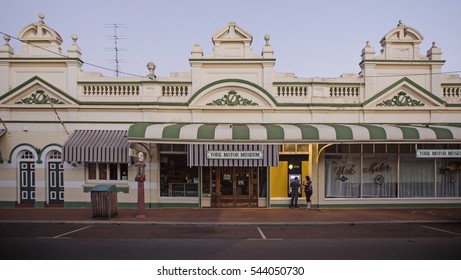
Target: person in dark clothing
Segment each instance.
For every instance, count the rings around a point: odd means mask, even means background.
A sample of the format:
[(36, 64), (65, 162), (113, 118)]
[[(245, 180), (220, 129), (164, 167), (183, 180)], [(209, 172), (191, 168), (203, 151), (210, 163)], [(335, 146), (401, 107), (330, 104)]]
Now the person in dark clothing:
[(299, 208), (298, 205), (298, 200), (299, 194), (301, 187), (301, 183), (300, 185), (298, 177), (295, 177), (293, 181), (290, 183), (291, 201), (290, 208)]
[(309, 176), (306, 176), (305, 178), (306, 180), (304, 186), (304, 190), (306, 198), (306, 202), (307, 202), (306, 206), (306, 210), (312, 209), (311, 208), (311, 197), (313, 193), (312, 182)]

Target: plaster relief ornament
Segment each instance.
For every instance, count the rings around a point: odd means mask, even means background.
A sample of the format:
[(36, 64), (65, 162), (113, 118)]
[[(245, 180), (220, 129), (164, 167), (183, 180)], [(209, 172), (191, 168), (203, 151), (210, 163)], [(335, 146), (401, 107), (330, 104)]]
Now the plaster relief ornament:
[(64, 104), (63, 102), (58, 99), (48, 97), (43, 90), (37, 90), (36, 92), (31, 94), (30, 97), (27, 97), (20, 100), (15, 103), (16, 104), (50, 104), (48, 103), (55, 104)]
[(235, 91), (231, 90), (225, 95), (222, 98), (218, 99), (206, 104), (208, 106), (258, 106), (259, 104), (248, 99), (244, 98)]
[(425, 106), (425, 104), (420, 101), (414, 99), (409, 96), (407, 96), (407, 93), (403, 92), (399, 92), (398, 94), (391, 99), (387, 100), (384, 101), (376, 105), (379, 106), (385, 106), (389, 107), (394, 106), (401, 106), (418, 107)]

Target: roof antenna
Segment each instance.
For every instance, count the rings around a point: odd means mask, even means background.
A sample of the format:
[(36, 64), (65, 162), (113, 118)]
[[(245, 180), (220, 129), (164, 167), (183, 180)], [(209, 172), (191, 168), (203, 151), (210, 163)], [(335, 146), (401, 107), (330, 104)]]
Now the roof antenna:
[(113, 28), (114, 32), (113, 35), (105, 36), (107, 38), (114, 41), (114, 47), (112, 48), (107, 48), (108, 50), (116, 52), (115, 53), (115, 59), (110, 60), (108, 61), (115, 62), (116, 66), (115, 73), (116, 71), (116, 76), (119, 77), (120, 68), (118, 63), (125, 62), (127, 61), (119, 59), (119, 51), (124, 51), (127, 49), (119, 48), (118, 44), (118, 40), (123, 39), (128, 39), (123, 35), (119, 35), (117, 31), (118, 31), (119, 28), (127, 28), (127, 26), (123, 24), (119, 24), (113, 23), (111, 24), (105, 24), (107, 28)]

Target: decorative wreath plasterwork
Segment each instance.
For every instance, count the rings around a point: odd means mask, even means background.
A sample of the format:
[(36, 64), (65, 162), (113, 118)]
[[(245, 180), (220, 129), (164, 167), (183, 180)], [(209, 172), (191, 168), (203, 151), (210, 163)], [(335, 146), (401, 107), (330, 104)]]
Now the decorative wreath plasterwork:
[(212, 101), (212, 102), (205, 104), (208, 106), (258, 106), (258, 103), (254, 102), (251, 100), (244, 98), (235, 91), (231, 90), (225, 95), (221, 98)]
[(55, 98), (51, 98), (46, 95), (43, 90), (37, 90), (36, 92), (31, 94), (30, 97), (24, 98), (16, 102), (15, 104), (46, 104), (50, 103), (55, 104), (64, 104), (63, 102), (58, 99)]
[(414, 99), (409, 96), (408, 97), (406, 92), (399, 92), (398, 94), (391, 99), (383, 101), (382, 103), (377, 104), (377, 106), (389, 106), (387, 107), (396, 106), (405, 106), (416, 107), (425, 106), (425, 104), (420, 101)]

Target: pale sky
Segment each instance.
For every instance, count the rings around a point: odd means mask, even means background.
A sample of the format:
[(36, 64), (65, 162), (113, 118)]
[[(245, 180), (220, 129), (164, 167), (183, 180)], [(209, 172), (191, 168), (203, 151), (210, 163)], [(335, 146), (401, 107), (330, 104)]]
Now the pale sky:
[[(112, 0), (71, 1), (53, 0), (0, 0), (1, 13), (0, 20), (0, 31), (16, 37), (22, 28), (30, 23), (37, 22), (39, 13), (45, 13), (45, 23), (55, 29), (63, 38), (62, 51), (66, 55), (73, 33), (79, 36), (77, 43), (82, 50), (82, 61), (114, 69), (116, 65), (111, 62), (115, 56), (109, 49), (114, 47), (113, 37), (113, 29), (107, 26), (115, 23), (124, 26), (118, 30), (118, 34), (126, 39), (119, 40), (120, 71), (145, 77), (148, 73), (146, 65), (150, 60), (156, 64), (156, 75), (162, 77), (169, 76), (171, 72), (190, 72), (189, 60), (191, 49), (196, 42), (201, 45), (205, 55), (212, 52), (211, 36), (233, 20), (253, 36), (252, 50), (259, 55), (265, 43), (264, 35), (269, 33), (276, 60), (275, 71), (295, 73), (297, 77), (338, 77), (343, 73), (358, 73), (361, 51), (367, 40), (374, 47), (378, 56), (381, 49), (380, 41), (387, 32), (397, 26), (398, 21), (419, 31), (425, 37), (419, 48), (424, 56), (434, 40), (443, 53), (442, 57), (446, 62), (442, 72), (461, 72), (461, 0), (389, 0), (385, 1), (359, 0), (284, 0), (280, 1), (264, 0), (161, 0), (134, 0), (130, 1)], [(85, 65), (84, 71), (100, 72), (107, 76), (116, 76), (112, 72)], [(11, 43), (17, 54), (20, 50), (20, 44), (12, 38)], [(5, 43), (1, 37), (0, 44)]]

